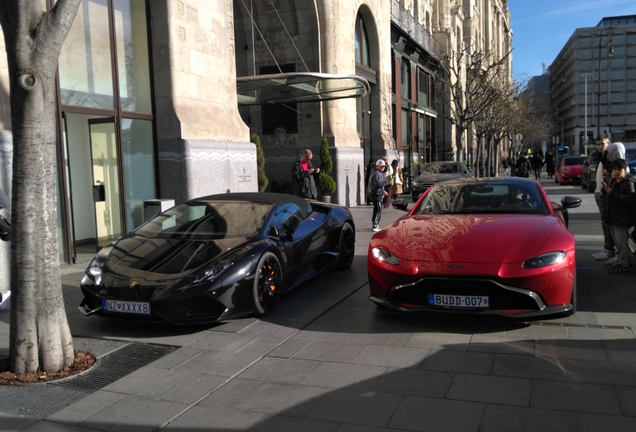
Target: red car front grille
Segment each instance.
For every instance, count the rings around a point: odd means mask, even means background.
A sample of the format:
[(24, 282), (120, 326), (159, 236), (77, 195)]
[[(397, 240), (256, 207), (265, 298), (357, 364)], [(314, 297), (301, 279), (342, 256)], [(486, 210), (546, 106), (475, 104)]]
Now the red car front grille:
[(388, 303), (409, 308), (420, 307), (429, 307), (429, 294), (479, 296), (489, 296), (490, 310), (506, 310), (510, 309), (529, 310), (541, 310), (542, 302), (536, 294), (522, 289), (516, 291), (513, 287), (508, 288), (491, 280), (483, 279), (436, 278), (424, 278), (414, 284), (396, 286), (391, 289), (387, 297)]

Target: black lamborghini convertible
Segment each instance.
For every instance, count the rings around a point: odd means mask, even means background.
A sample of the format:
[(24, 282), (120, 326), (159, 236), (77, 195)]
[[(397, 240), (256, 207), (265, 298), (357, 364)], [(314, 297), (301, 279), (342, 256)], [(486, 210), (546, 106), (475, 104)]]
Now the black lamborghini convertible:
[(98, 314), (130, 318), (167, 321), (174, 324), (201, 324), (244, 315), (263, 316), (272, 311), (283, 293), (328, 268), (347, 269), (352, 265), (355, 243), (355, 228), (351, 213), (347, 207), (307, 200), (290, 195), (265, 193), (230, 193), (199, 198), (183, 203), (153, 217), (140, 227), (101, 249), (90, 264), (80, 284), (84, 297), (78, 309), (85, 315)]

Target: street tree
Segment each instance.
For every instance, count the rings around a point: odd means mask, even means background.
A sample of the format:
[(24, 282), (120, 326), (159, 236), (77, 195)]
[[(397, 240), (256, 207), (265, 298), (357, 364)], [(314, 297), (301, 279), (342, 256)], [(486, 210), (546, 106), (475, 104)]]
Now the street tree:
[(456, 127), (455, 146), (459, 160), (463, 157), (465, 151), (464, 144), (464, 134), (470, 128), (474, 121), (482, 115), (493, 101), (494, 95), (492, 91), (492, 84), (495, 79), (505, 74), (504, 61), (510, 53), (506, 54), (502, 59), (495, 58), (486, 51), (476, 51), (467, 46), (442, 58), (442, 72), (436, 84), (443, 103), (448, 107), (446, 118)]
[(56, 145), (57, 130), (56, 103), (56, 74), (60, 50), (74, 20), (81, 0), (57, 0), (49, 12), (42, 9), (43, 2), (31, 0), (0, 0), (0, 18), (7, 54), (10, 88), (11, 122), (13, 138), (12, 220), (11, 259), (10, 370), (16, 374), (39, 371), (56, 372), (74, 363), (73, 344), (63, 302), (57, 242)]

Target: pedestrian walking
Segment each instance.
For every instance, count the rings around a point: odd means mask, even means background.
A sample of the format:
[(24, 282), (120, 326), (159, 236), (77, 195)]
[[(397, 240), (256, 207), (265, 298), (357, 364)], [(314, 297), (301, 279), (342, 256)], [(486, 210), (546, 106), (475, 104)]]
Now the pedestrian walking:
[(372, 231), (380, 231), (379, 225), (382, 213), (383, 204), (385, 196), (389, 193), (385, 190), (388, 185), (388, 180), (384, 173), (387, 168), (387, 164), (383, 159), (379, 159), (376, 163), (374, 171), (370, 175), (367, 188), (368, 192), (368, 197), (371, 201), (373, 206), (372, 223)]
[(403, 194), (403, 182), (404, 182), (402, 170), (399, 166), (398, 160), (392, 160), (391, 167), (393, 171), (394, 181), (391, 187), (391, 195), (393, 200), (397, 199), (399, 195)]

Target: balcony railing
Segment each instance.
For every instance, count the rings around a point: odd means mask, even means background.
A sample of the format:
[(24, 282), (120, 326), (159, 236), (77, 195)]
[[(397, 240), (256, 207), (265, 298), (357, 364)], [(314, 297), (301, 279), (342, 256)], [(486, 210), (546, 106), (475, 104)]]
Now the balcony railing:
[(397, 0), (392, 0), (391, 5), (391, 16), (392, 22), (407, 34), (408, 34), (413, 41), (419, 45), (432, 56), (439, 60), (443, 55), (443, 47), (424, 26), (417, 21), (410, 11), (406, 10)]

